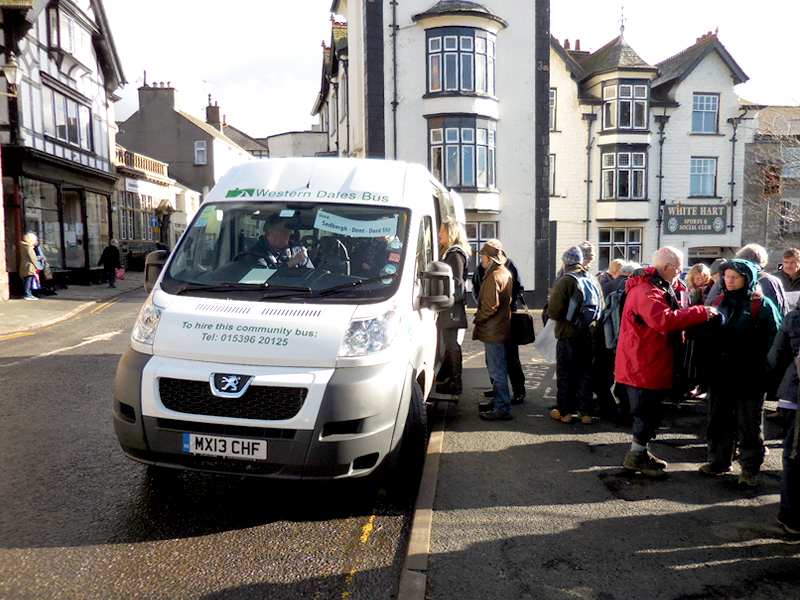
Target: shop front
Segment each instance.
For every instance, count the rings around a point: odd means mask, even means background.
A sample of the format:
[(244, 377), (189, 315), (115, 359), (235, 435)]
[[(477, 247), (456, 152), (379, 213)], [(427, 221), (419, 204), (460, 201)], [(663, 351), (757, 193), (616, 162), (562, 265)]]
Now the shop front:
[(7, 251), (7, 267), (12, 292), (18, 291), (18, 256), (22, 236), (29, 232), (35, 233), (55, 277), (57, 285), (99, 283), (103, 281), (102, 269), (97, 264), (103, 249), (115, 234), (113, 230), (111, 198), (116, 176), (106, 173), (85, 173), (43, 162), (23, 161), (18, 175), (6, 171), (9, 177), (4, 177)]

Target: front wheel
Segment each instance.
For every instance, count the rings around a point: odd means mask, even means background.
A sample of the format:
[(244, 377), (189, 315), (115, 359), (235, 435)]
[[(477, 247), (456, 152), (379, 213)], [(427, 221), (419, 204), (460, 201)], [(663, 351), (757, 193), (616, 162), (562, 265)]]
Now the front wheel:
[(395, 488), (399, 491), (405, 490), (410, 491), (415, 490), (419, 482), (427, 450), (428, 436), (428, 429), (426, 407), (422, 390), (418, 382), (414, 381), (412, 387), (411, 396), (402, 439), (395, 450), (394, 455), (389, 457), (384, 473), (388, 486)]

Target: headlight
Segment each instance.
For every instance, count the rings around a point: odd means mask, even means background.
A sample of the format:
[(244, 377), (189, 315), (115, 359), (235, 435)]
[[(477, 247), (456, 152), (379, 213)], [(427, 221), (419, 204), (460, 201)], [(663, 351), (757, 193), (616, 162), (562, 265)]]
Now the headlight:
[(395, 305), (380, 316), (364, 319), (353, 319), (350, 323), (339, 351), (339, 357), (345, 357), (364, 356), (376, 353), (388, 347), (397, 335), (400, 323), (400, 318)]
[(152, 346), (158, 324), (163, 311), (152, 303), (152, 297), (149, 297), (141, 309), (133, 328), (132, 339), (137, 342)]

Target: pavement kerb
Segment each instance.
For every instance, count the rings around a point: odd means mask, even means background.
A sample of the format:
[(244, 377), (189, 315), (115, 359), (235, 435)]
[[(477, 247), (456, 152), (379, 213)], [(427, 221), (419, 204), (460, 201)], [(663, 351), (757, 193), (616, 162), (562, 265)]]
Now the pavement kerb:
[(400, 579), (397, 600), (424, 600), (426, 594), (428, 562), (430, 547), (433, 511), (441, 455), (442, 451), (446, 418), (449, 402), (445, 402), (441, 417), (435, 428), (431, 433), (427, 449), (426, 458), (414, 512), (413, 521), (406, 558)]
[(125, 289), (113, 294), (97, 299), (89, 301), (79, 305), (68, 312), (58, 316), (9, 329), (3, 330), (0, 335), (7, 336), (30, 331), (47, 327), (69, 319), (92, 306), (123, 295), (141, 288), (144, 286), (136, 286), (136, 287)]

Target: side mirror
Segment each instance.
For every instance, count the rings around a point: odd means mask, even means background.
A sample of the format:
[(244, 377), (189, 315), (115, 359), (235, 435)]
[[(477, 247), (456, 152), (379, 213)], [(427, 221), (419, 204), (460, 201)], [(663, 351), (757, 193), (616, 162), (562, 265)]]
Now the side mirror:
[(430, 265), (429, 270), (421, 274), (422, 284), (422, 295), (420, 299), (421, 306), (438, 312), (452, 307), (454, 303), (454, 289), (452, 269), (449, 265), (443, 262), (434, 261)]
[(151, 291), (154, 287), (169, 256), (169, 252), (165, 250), (156, 250), (147, 254), (145, 261), (145, 272), (144, 287), (147, 292)]

